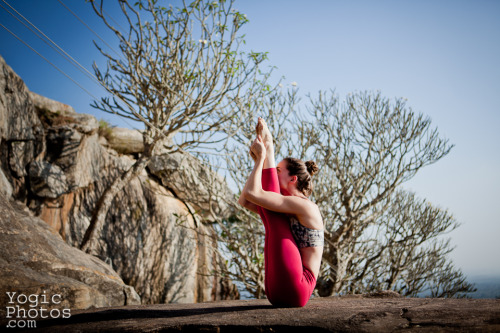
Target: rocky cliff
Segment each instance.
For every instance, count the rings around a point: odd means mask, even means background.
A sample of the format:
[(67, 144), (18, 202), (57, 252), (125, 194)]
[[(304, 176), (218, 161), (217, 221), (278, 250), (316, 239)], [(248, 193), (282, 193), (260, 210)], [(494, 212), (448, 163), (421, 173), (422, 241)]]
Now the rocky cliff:
[[(15, 301), (17, 295), (60, 295), (61, 303), (57, 306), (85, 309), (93, 307), (140, 304), (140, 297), (133, 288), (124, 284), (122, 280), (112, 268), (95, 257), (84, 253), (64, 242), (59, 234), (39, 218), (34, 217), (26, 207), (17, 201), (9, 200), (4, 194), (0, 192), (0, 305), (0, 318), (5, 319), (6, 305), (10, 303), (9, 294)], [(21, 297), (20, 303), (24, 302)]]
[[(70, 251), (60, 245), (50, 250), (40, 247), (40, 251), (55, 253), (56, 257), (47, 257), (45, 266), (27, 264), (40, 275), (50, 275), (50, 262), (57, 259), (71, 264), (71, 257), (88, 260), (88, 256), (75, 248), (81, 241), (97, 201), (111, 181), (132, 165), (141, 147), (141, 136), (135, 131), (124, 129), (103, 129), (93, 116), (77, 113), (69, 106), (35, 94), (29, 91), (24, 83), (0, 57), (0, 184), (1, 200), (8, 202), (12, 200), (27, 207), (28, 213), (17, 221), (30, 221), (39, 227), (34, 228), (20, 225), (19, 234), (25, 234), (20, 242), (45, 236), (51, 232), (57, 233), (60, 240), (71, 246), (72, 256), (59, 256), (61, 251)], [(211, 273), (219, 260), (212, 249), (210, 235), (214, 232), (211, 225), (199, 223), (199, 214), (214, 213), (221, 217), (228, 216), (231, 212), (222, 199), (216, 203), (200, 200), (200, 193), (216, 191), (224, 196), (232, 195), (226, 185), (191, 155), (183, 152), (174, 153), (164, 152), (155, 158), (141, 175), (132, 180), (115, 199), (106, 219), (105, 225), (99, 237), (96, 255), (106, 264), (92, 269), (105, 275), (115, 270), (125, 289), (127, 284), (133, 287), (144, 303), (197, 302), (238, 297), (237, 289), (229, 282)], [(3, 237), (0, 260), (6, 260), (13, 255), (6, 248), (19, 248), (17, 254), (36, 251), (38, 244), (25, 248), (14, 239), (8, 244)], [(200, 178), (213, 179), (212, 188), (205, 188), (198, 183)], [(9, 222), (3, 214), (0, 218), (4, 227), (0, 232), (8, 235)], [(44, 279), (33, 278), (29, 284), (43, 289)], [(24, 273), (12, 266), (9, 275), (14, 280)], [(94, 289), (103, 281), (83, 281)], [(9, 286), (7, 280), (1, 279), (0, 286), (2, 292)], [(51, 228), (42, 228), (38, 222), (43, 220)], [(124, 299), (106, 305), (126, 304)], [(5, 212), (11, 210), (4, 205)], [(96, 301), (95, 306), (103, 306)]]

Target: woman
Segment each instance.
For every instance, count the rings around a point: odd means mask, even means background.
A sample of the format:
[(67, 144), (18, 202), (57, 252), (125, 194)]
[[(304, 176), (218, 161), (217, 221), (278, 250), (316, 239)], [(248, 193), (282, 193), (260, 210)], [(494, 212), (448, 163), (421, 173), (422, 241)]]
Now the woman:
[(259, 118), (257, 126), (257, 137), (251, 146), (250, 153), (255, 162), (254, 168), (247, 181), (238, 202), (246, 208), (259, 214), (264, 224), (266, 232), (265, 241), (265, 287), (268, 300), (275, 306), (291, 306), (302, 307), (307, 303), (315, 287), (320, 268), (324, 240), (323, 231), (323, 221), (318, 207), (307, 198), (311, 193), (312, 189), (311, 176), (319, 170), (313, 161), (304, 162), (297, 159), (287, 158), (275, 165), (273, 141), (269, 130), (263, 119)]

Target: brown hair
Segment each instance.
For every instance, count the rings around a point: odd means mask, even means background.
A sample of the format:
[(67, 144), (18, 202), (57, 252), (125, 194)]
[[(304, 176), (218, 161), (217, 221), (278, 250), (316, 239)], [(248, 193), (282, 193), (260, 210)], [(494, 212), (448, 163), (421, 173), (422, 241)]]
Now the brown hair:
[(297, 176), (297, 189), (305, 195), (308, 196), (312, 193), (313, 187), (311, 177), (318, 172), (319, 168), (314, 161), (308, 161), (304, 162), (299, 159), (288, 157), (284, 159), (287, 163), (287, 169), (290, 176)]

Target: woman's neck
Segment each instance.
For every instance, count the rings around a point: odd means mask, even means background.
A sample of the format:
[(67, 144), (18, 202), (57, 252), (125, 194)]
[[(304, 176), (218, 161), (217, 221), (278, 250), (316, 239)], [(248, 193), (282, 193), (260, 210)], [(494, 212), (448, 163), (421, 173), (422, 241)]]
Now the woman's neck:
[(297, 196), (302, 198), (307, 199), (307, 198), (304, 194), (299, 191), (295, 189), (289, 189), (291, 190), (281, 188), (281, 194), (285, 196)]

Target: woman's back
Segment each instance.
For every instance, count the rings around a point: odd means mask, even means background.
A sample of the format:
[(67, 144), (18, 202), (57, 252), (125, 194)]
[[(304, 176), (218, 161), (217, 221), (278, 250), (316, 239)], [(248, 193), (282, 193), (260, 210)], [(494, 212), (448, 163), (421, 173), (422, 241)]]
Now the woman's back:
[[(324, 245), (324, 229), (321, 215), (317, 214), (313, 214), (313, 216), (308, 218), (302, 217), (300, 221), (296, 216), (292, 215), (289, 217), (290, 221), (290, 227), (294, 238), (300, 251), (303, 265), (313, 273), (316, 279), (319, 273)], [(311, 203), (317, 209), (318, 209), (315, 204)]]

